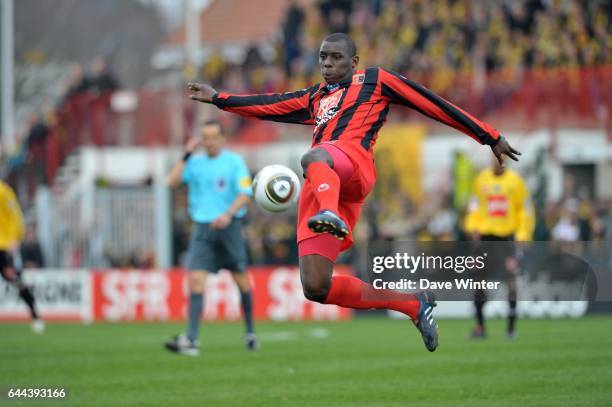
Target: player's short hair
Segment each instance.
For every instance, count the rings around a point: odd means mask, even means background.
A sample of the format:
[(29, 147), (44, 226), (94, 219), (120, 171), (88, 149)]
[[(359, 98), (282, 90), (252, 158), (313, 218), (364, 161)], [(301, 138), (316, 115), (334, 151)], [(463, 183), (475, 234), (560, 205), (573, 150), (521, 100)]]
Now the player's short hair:
[(352, 38), (348, 35), (344, 33), (333, 33), (328, 36), (323, 40), (326, 42), (344, 42), (347, 48), (350, 57), (357, 56), (357, 49), (355, 44)]
[(223, 127), (220, 122), (216, 119), (209, 119), (204, 122), (201, 127), (212, 126), (217, 126), (221, 135), (224, 135)]

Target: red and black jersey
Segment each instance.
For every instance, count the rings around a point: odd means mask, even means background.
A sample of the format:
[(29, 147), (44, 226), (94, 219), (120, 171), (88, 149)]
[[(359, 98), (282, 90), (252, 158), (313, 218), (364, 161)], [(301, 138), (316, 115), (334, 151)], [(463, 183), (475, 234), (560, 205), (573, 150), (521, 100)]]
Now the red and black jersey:
[(483, 144), (495, 145), (499, 137), (498, 131), (420, 85), (399, 74), (377, 67), (373, 67), (362, 70), (356, 70), (350, 81), (332, 85), (321, 83), (307, 89), (279, 94), (239, 95), (220, 92), (213, 97), (212, 103), (223, 110), (271, 121), (314, 125), (312, 146), (325, 142), (331, 142), (342, 146), (345, 152), (371, 157), (372, 151), (378, 132), (385, 122), (391, 103), (401, 104), (416, 110), (436, 120), (453, 127)]

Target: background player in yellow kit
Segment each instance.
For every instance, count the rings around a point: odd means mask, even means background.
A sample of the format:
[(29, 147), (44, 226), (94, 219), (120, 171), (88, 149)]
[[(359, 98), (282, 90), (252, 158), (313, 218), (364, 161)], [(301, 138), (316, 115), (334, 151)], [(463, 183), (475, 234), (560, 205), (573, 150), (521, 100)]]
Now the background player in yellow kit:
[(29, 287), (24, 284), (21, 278), (21, 272), (20, 267), (16, 267), (14, 256), (19, 256), (19, 247), (25, 233), (22, 212), (14, 192), (9, 185), (0, 180), (0, 273), (4, 279), (16, 287), (19, 293), (20, 298), (25, 302), (29, 309), (32, 319), (32, 329), (37, 333), (42, 333), (44, 330), (44, 322), (40, 319), (36, 310), (35, 301), (34, 297)]
[[(494, 160), (492, 167), (484, 170), (477, 175), (473, 183), (472, 194), (464, 226), (467, 233), (473, 240), (507, 242), (492, 245), (491, 249), (495, 251), (497, 263), (501, 265), (507, 277), (509, 309), (507, 331), (508, 338), (512, 339), (516, 338), (515, 323), (517, 315), (516, 310), (517, 301), (516, 278), (518, 271), (518, 262), (516, 256), (514, 241), (522, 242), (531, 240), (535, 224), (534, 211), (529, 192), (522, 177), (516, 172), (501, 166), (498, 161)], [(483, 312), (486, 296), (484, 290), (475, 290), (476, 325), (472, 333), (472, 337), (483, 339), (486, 335)]]

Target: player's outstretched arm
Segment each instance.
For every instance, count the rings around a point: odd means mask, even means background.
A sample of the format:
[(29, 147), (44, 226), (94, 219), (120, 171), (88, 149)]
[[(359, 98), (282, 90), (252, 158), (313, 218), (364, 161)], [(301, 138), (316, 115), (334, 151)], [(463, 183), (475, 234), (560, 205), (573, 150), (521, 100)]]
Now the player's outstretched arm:
[(313, 124), (310, 109), (310, 103), (311, 95), (318, 90), (319, 85), (293, 92), (264, 94), (243, 95), (218, 92), (209, 85), (190, 82), (187, 87), (192, 93), (189, 98), (196, 101), (213, 104), (223, 110), (239, 114), (243, 116), (254, 117), (264, 120), (289, 123), (304, 124)]
[(190, 95), (190, 99), (204, 103), (212, 103), (213, 97), (217, 92), (214, 88), (207, 84), (203, 84), (192, 82), (188, 82), (188, 89), (193, 93)]
[(416, 110), (429, 117), (457, 129), (480, 143), (489, 145), (500, 163), (503, 167), (502, 155), (506, 155), (516, 161), (521, 153), (509, 145), (505, 138), (501, 136), (497, 130), (488, 124), (479, 120), (463, 110), (421, 85), (408, 79), (401, 75), (391, 71), (380, 69), (381, 95), (392, 103), (398, 103)]

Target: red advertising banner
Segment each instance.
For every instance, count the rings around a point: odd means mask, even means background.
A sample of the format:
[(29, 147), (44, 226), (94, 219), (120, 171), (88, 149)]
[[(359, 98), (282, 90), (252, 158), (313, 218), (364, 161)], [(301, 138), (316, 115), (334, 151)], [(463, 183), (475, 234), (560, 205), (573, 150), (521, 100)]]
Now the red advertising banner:
[(183, 318), (185, 303), (184, 287), (185, 281), (185, 273), (178, 271), (140, 271), (96, 270), (92, 273), (93, 303), (93, 320), (120, 321), (147, 320), (152, 321), (178, 320)]
[[(187, 296), (187, 273), (183, 271), (134, 271), (96, 270), (92, 275), (93, 316), (95, 320), (120, 321), (144, 320), (150, 321), (183, 320), (186, 314)], [(254, 303), (254, 315), (256, 319), (281, 321), (292, 320), (336, 320), (349, 318), (353, 315), (350, 309), (310, 302), (303, 296), (299, 273), (296, 267), (265, 267), (249, 267)], [(205, 291), (205, 307), (204, 318), (210, 320), (236, 320), (241, 318), (240, 295), (230, 273), (222, 270), (219, 274), (210, 274), (207, 279)], [(347, 273), (350, 269), (341, 267), (336, 272)]]
[[(187, 273), (181, 270), (165, 271), (110, 270), (66, 269), (46, 269), (42, 270), (25, 270), (23, 280), (32, 288), (42, 318), (49, 321), (177, 321), (184, 320), (187, 308)], [(352, 318), (352, 310), (331, 305), (325, 305), (308, 301), (304, 297), (297, 267), (265, 266), (249, 268), (254, 301), (254, 312), (256, 319), (280, 321), (295, 320), (337, 320)], [(240, 295), (229, 272), (221, 272), (217, 275), (209, 275), (206, 286), (204, 319), (219, 321), (236, 320), (241, 318)], [(588, 301), (520, 301), (519, 308), (520, 314), (532, 318), (553, 317), (579, 317), (585, 314), (589, 305)], [(29, 321), (30, 315), (14, 286), (0, 278), (0, 321)], [(472, 314), (472, 302), (447, 302), (441, 301), (436, 310), (438, 317), (465, 318)], [(487, 314), (492, 317), (507, 315), (506, 302), (491, 302), (487, 308)], [(339, 267), (335, 273), (349, 273), (350, 269)]]

